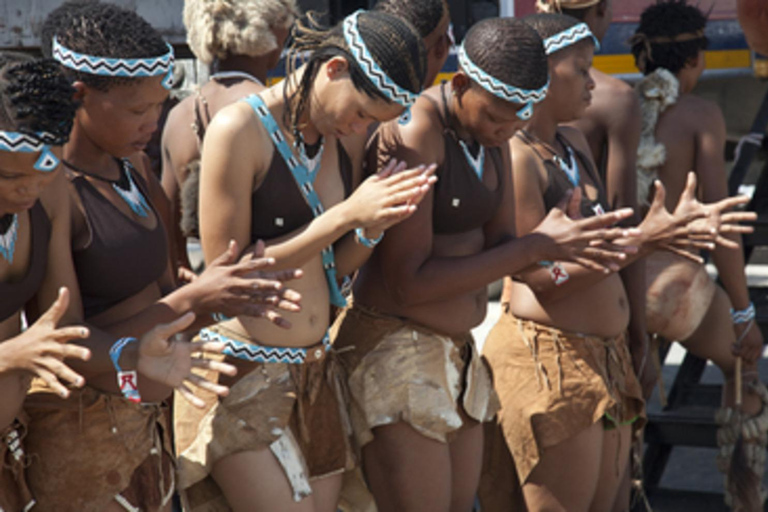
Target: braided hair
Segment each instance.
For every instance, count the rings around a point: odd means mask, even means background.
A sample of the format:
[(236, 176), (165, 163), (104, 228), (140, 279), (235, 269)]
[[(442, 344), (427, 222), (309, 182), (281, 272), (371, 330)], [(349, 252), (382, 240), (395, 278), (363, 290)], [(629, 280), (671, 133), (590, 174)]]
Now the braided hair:
[[(578, 19), (565, 14), (545, 13), (539, 13), (530, 15), (525, 17), (524, 21), (536, 31), (543, 40), (565, 31), (578, 24), (583, 23)], [(562, 49), (575, 47), (582, 44), (588, 44), (595, 45), (594, 38), (588, 37)], [(555, 55), (560, 52), (554, 52)]]
[[(342, 56), (348, 63), (350, 77), (355, 88), (363, 92), (371, 98), (389, 100), (366, 75), (348, 49), (343, 33), (343, 21), (330, 29), (323, 29), (317, 22), (314, 16), (309, 13), (306, 22), (297, 22), (292, 31), (292, 42), (289, 49), (288, 64), (288, 74), (293, 86), (293, 92), (287, 96), (288, 106), (285, 111), (285, 124), (295, 135), (298, 131), (299, 120), (307, 108), (313, 83), (322, 65), (333, 57)], [(363, 11), (358, 18), (358, 30), (373, 59), (395, 83), (404, 89), (417, 94), (421, 91), (426, 74), (426, 54), (422, 39), (410, 24), (392, 15), (377, 11)], [(302, 76), (297, 78), (295, 73), (301, 54), (309, 53)]]
[[(48, 58), (52, 53), (52, 43), (54, 36), (65, 47), (74, 51), (85, 54), (111, 58), (145, 58), (158, 57), (167, 53), (168, 49), (163, 38), (147, 21), (134, 12), (110, 3), (102, 3), (97, 0), (70, 0), (51, 12), (43, 23), (41, 41), (43, 54)], [(80, 81), (97, 90), (106, 91), (111, 87), (118, 84), (135, 83), (136, 78), (104, 76), (87, 73), (67, 68), (64, 72), (74, 81)]]
[(534, 90), (542, 87), (548, 82), (548, 63), (541, 39), (533, 29), (519, 19), (511, 18), (487, 18), (475, 24), (467, 33), (463, 44), (468, 57), (481, 69), (503, 83), (524, 89)]
[(385, 12), (391, 14), (407, 21), (414, 27), (422, 38), (428, 37), (438, 26), (448, 8), (446, 0), (421, 0), (417, 1), (409, 0), (378, 0), (373, 9), (377, 11)]
[[(658, 0), (655, 4), (650, 6), (643, 11), (639, 24), (631, 41), (632, 45), (631, 50), (639, 67), (644, 74), (650, 74), (658, 68), (664, 68), (676, 75), (687, 63), (696, 58), (700, 51), (708, 47), (708, 39), (702, 34), (707, 22), (707, 16), (696, 6), (688, 5), (686, 0)], [(684, 40), (674, 41), (680, 35), (685, 35)], [(664, 39), (655, 43), (654, 39)], [(700, 37), (695, 36), (700, 33)]]
[(55, 145), (61, 145), (67, 142), (72, 129), (74, 116), (78, 105), (73, 98), (75, 91), (63, 73), (58, 63), (51, 59), (34, 59), (24, 54), (12, 52), (0, 52), (0, 130), (20, 132), (35, 136), (40, 131), (51, 135), (40, 142)]

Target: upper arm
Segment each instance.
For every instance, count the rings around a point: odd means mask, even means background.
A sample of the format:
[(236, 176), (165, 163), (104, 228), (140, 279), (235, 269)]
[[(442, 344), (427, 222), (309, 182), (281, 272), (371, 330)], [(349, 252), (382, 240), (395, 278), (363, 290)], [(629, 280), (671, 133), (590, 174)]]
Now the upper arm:
[(77, 323), (83, 321), (83, 312), (80, 292), (71, 252), (71, 197), (68, 189), (70, 185), (62, 171), (57, 178), (41, 193), (41, 201), (50, 220), (51, 226), (51, 234), (48, 247), (48, 257), (45, 276), (36, 297), (37, 313), (41, 314), (51, 306), (58, 296), (58, 290), (62, 287), (67, 287), (70, 293), (70, 301), (68, 309), (62, 318), (61, 324)]
[(606, 181), (605, 185), (608, 195), (610, 207), (614, 209), (627, 206), (632, 207), (636, 206), (636, 167), (637, 153), (641, 130), (641, 113), (639, 101), (632, 89), (615, 94), (615, 99), (608, 114), (606, 134), (607, 134), (607, 152)]
[(265, 162), (273, 153), (269, 137), (246, 103), (236, 103), (221, 110), (213, 120), (207, 129), (202, 152), (200, 173), (199, 212), (199, 226), (202, 246), (206, 263), (210, 262), (226, 250), (230, 240), (236, 240), (241, 251), (250, 244), (251, 216), (250, 202), (256, 173), (267, 168)]
[[(430, 189), (418, 206), (415, 213), (403, 221), (388, 229), (387, 234), (379, 247), (385, 281), (393, 285), (391, 291), (396, 297), (399, 283), (408, 283), (431, 255), (433, 231), (432, 219), (433, 199), (434, 189)], [(438, 154), (443, 151), (442, 131), (435, 129), (435, 124), (425, 113), (424, 116), (414, 116), (407, 126), (399, 126), (399, 136), (396, 143), (391, 137), (381, 137), (379, 141), (379, 164), (385, 164), (391, 157), (406, 162), (407, 169), (423, 164), (429, 164), (439, 161)], [(394, 129), (395, 124), (387, 128)]]
[(547, 213), (543, 198), (543, 193), (546, 183), (542, 175), (542, 165), (538, 158), (523, 144), (513, 138), (510, 142), (513, 177), (515, 217), (515, 227), (517, 234), (521, 236), (529, 233), (538, 226)]
[(494, 216), (484, 227), (485, 242), (486, 248), (495, 246), (499, 243), (512, 238), (515, 234), (515, 208), (513, 174), (511, 156), (508, 143), (501, 147), (502, 159), (502, 168), (499, 174), (501, 182), (499, 184), (503, 189), (502, 200)]
[(719, 200), (727, 196), (727, 180), (725, 171), (724, 150), (726, 135), (725, 121), (722, 113), (717, 105), (709, 102), (703, 102), (697, 110), (699, 114), (697, 125), (698, 129), (695, 144), (695, 161), (694, 168), (698, 178), (702, 199), (705, 203)]

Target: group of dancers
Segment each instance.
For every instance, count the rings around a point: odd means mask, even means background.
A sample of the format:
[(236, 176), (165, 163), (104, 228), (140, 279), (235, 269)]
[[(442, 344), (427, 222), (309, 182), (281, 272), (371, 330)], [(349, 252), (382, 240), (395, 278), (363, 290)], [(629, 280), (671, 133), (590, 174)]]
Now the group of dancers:
[[(763, 342), (747, 292), (740, 238), (753, 214), (733, 210), (746, 200), (727, 197), (723, 152), (725, 128), (718, 106), (689, 94), (704, 69), (706, 15), (684, 0), (661, 0), (645, 9), (631, 47), (644, 78), (635, 89), (592, 68), (592, 59), (611, 21), (611, 0), (539, 0), (535, 16), (478, 21), (455, 48), (460, 69), (449, 81), (433, 85), (454, 44), (446, 0), (383, 0), (326, 28), (290, 0), (185, 0), (184, 17), (191, 51), (214, 71), (210, 80), (172, 109), (161, 131), (162, 177), (154, 176), (145, 153), (174, 80), (174, 49), (138, 14), (106, 2), (70, 0), (49, 14), (42, 27), (43, 59), (0, 52), (0, 403), (0, 511), (170, 511), (176, 492), (186, 511), (451, 511), (628, 511), (630, 504), (631, 452), (641, 439), (646, 401), (658, 378), (649, 340), (652, 335), (678, 341), (719, 366), (725, 375), (717, 464), (726, 474), (726, 500), (734, 510), (757, 511), (765, 500), (762, 479), (768, 428), (768, 393), (756, 373)], [(470, 333), (486, 317), (488, 283), (504, 278), (503, 312), (480, 355)], [(200, 238), (205, 270), (193, 273), (185, 250), (188, 237)], [(286, 79), (267, 88), (266, 72), (276, 65), (288, 39)], [(723, 286), (716, 286), (702, 267), (702, 249), (711, 253)], [(734, 482), (737, 457), (750, 479)]]

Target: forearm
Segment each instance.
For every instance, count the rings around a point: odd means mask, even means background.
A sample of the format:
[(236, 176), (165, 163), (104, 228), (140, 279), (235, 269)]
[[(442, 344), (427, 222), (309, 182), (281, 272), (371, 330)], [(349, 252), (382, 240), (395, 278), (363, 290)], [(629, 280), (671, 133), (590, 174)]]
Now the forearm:
[(421, 265), (413, 275), (399, 279), (399, 286), (392, 287), (398, 303), (405, 305), (415, 305), (447, 299), (478, 290), (507, 275), (513, 275), (531, 266), (540, 259), (542, 245), (540, 235), (532, 234), (519, 238), (505, 241), (494, 247), (473, 255), (458, 257), (444, 257), (430, 258)]
[(718, 246), (712, 253), (712, 259), (718, 271), (720, 280), (731, 302), (732, 306), (735, 310), (742, 310), (748, 307), (750, 300), (747, 285), (743, 255), (741, 244), (740, 236), (731, 234), (726, 237), (740, 244), (738, 249), (731, 249)]
[(373, 252), (373, 249), (364, 246), (356, 240), (356, 236), (353, 231), (344, 236), (334, 245), (336, 260), (337, 275), (341, 278), (345, 276), (350, 276), (365, 264)]
[(305, 228), (282, 241), (275, 243), (269, 243), (264, 256), (274, 258), (276, 262), (270, 269), (274, 270), (280, 270), (292, 268), (299, 268), (318, 255), (326, 247), (332, 244), (347, 233), (353, 230), (356, 226), (344, 203), (340, 203), (334, 206), (319, 216), (314, 218)]

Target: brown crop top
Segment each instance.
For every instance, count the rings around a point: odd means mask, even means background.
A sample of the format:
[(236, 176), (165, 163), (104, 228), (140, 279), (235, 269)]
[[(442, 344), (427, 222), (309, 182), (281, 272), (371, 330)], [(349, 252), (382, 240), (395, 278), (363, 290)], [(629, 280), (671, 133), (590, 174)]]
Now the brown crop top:
[(90, 234), (89, 244), (81, 249), (73, 249), (73, 258), (81, 293), (85, 320), (129, 298), (160, 278), (167, 268), (168, 258), (166, 233), (161, 220), (151, 203), (146, 182), (126, 158), (121, 163), (140, 189), (157, 220), (154, 229), (148, 229), (133, 219), (129, 218), (108, 199), (102, 195), (83, 174), (67, 173), (81, 200)]
[(0, 282), (0, 322), (5, 320), (23, 308), (28, 301), (36, 294), (45, 275), (48, 259), (48, 249), (51, 233), (51, 226), (47, 215), (39, 200), (29, 211), (31, 237), (32, 237), (30, 261), (26, 273), (20, 281), (12, 282)]
[[(501, 147), (485, 148), (484, 174), (492, 169), (497, 175), (497, 188), (491, 191), (469, 164), (457, 137), (449, 123), (444, 88), (440, 88), (443, 95), (442, 109), (433, 101), (440, 114), (440, 119), (443, 130), (445, 153), (443, 162), (435, 172), (438, 179), (433, 188), (432, 226), (434, 233), (440, 235), (462, 233), (481, 227), (492, 219), (500, 206), (504, 191), (504, 168)], [(408, 155), (399, 150), (401, 140), (397, 120), (381, 125), (369, 144), (366, 160), (368, 167), (374, 171), (384, 165), (392, 158), (408, 161)]]
[[(582, 189), (582, 199), (580, 205), (580, 212), (583, 217), (588, 217), (608, 211), (607, 195), (601, 180), (598, 175), (589, 158), (568, 142), (566, 138), (559, 133), (556, 133), (556, 140), (564, 147), (570, 147), (576, 157), (580, 175), (586, 175), (598, 191), (598, 198), (594, 201), (590, 200), (584, 188), (584, 182), (582, 178), (580, 185)], [(523, 142), (528, 145), (543, 162), (547, 171), (547, 187), (543, 195), (545, 206), (548, 211), (557, 206), (567, 191), (572, 190), (574, 187), (566, 174), (552, 158), (546, 158), (519, 132), (516, 136)]]
[[(270, 166), (262, 183), (252, 194), (251, 205), (251, 244), (260, 239), (269, 240), (289, 233), (311, 222), (314, 218), (312, 211), (303, 196), (287, 165), (279, 152), (275, 148)], [(344, 187), (345, 197), (350, 195), (352, 191), (352, 163), (341, 142), (337, 140), (338, 162), (340, 172)]]

